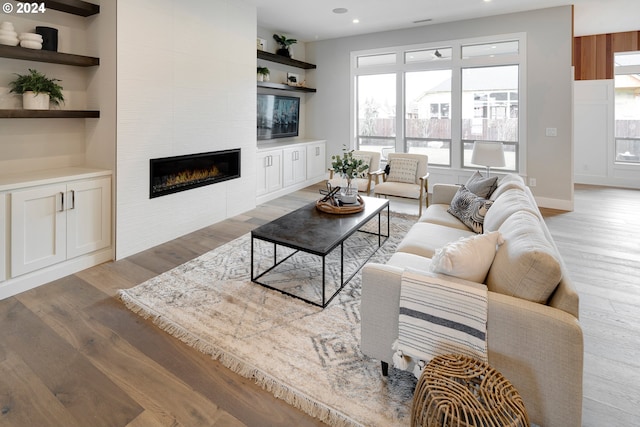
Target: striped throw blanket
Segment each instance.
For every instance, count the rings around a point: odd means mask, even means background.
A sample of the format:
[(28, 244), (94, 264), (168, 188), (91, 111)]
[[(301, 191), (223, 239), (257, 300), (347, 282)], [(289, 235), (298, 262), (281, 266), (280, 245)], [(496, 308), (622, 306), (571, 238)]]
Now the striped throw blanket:
[(413, 372), (418, 378), (423, 368), (434, 356), (451, 353), (462, 354), (487, 362), (487, 351), (486, 334), (488, 298), (486, 286), (454, 278), (445, 278), (408, 271), (404, 271), (401, 286), (399, 325), (399, 336), (394, 346), (395, 353), (393, 359), (395, 368), (410, 370), (413, 365)]

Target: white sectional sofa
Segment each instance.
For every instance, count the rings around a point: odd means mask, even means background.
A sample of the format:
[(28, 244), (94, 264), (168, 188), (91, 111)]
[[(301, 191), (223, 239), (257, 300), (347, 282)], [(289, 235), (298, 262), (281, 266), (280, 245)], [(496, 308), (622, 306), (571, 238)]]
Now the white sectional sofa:
[[(484, 282), (488, 288), (488, 307), (487, 338), (489, 363), (511, 381), (523, 398), (532, 423), (545, 427), (560, 427), (581, 426), (583, 357), (583, 336), (578, 317), (578, 295), (567, 275), (565, 267), (532, 195), (520, 177), (512, 174), (502, 178), (488, 199), (493, 203), (484, 216), (483, 233), (499, 230), (505, 242), (499, 246)], [(432, 271), (431, 259), (436, 251), (449, 243), (477, 234), (448, 211), (461, 186), (436, 184), (433, 189), (432, 203), (402, 241), (395, 253), (386, 264), (368, 263), (363, 267), (361, 314), (362, 319), (361, 347), (364, 354), (382, 362), (383, 372), (392, 362), (392, 346), (398, 335), (399, 302), (402, 272), (408, 268), (430, 275), (446, 276)]]

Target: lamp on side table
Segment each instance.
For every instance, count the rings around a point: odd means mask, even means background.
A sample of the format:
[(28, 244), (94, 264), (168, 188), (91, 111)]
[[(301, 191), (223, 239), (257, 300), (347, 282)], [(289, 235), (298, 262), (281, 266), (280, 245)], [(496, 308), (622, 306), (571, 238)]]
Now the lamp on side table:
[(474, 143), (471, 161), (473, 164), (485, 166), (487, 170), (487, 176), (490, 176), (490, 167), (503, 167), (506, 165), (503, 145), (501, 142), (489, 141), (475, 141)]

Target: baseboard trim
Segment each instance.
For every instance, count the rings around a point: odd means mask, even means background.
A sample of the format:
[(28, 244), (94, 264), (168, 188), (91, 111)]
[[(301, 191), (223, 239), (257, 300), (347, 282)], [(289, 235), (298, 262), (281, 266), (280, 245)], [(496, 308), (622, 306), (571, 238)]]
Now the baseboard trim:
[(552, 198), (540, 197), (534, 196), (538, 207), (543, 208), (553, 209), (565, 211), (574, 211), (574, 204), (573, 200), (554, 199)]
[(640, 187), (637, 180), (621, 178), (607, 177), (600, 176), (580, 175), (575, 175), (575, 183), (578, 184), (600, 186), (615, 187), (633, 189), (640, 189)]
[(326, 179), (326, 177), (322, 176), (321, 177), (317, 177), (295, 184), (286, 187), (260, 196), (256, 197), (256, 205), (259, 205), (296, 191), (318, 183)]
[(78, 257), (70, 260), (10, 279), (0, 283), (0, 300), (5, 299), (18, 294), (61, 278), (70, 275), (99, 264), (113, 260), (113, 249), (109, 247), (90, 254)]

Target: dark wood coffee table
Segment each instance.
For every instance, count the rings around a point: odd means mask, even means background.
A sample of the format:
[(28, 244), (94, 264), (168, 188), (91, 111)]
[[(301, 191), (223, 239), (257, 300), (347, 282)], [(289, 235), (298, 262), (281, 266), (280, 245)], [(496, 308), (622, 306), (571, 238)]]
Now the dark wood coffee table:
[[(316, 207), (314, 202), (302, 207), (267, 224), (262, 225), (251, 232), (251, 278), (253, 282), (323, 308), (327, 306), (357, 272), (387, 239), (390, 235), (389, 218), (389, 203), (387, 199), (364, 197), (364, 211), (356, 213), (344, 215), (321, 212)], [(271, 272), (275, 268), (288, 260), (298, 252), (305, 252), (322, 258), (322, 302), (316, 302), (271, 285), (259, 280)], [(377, 236), (377, 247), (358, 266), (355, 272), (345, 279), (344, 264), (344, 242), (357, 231)], [(338, 288), (328, 298), (326, 294), (326, 274), (327, 270), (326, 257), (340, 245), (340, 280)], [(273, 266), (262, 272), (254, 272), (254, 240), (260, 240), (273, 243)], [(282, 260), (277, 259), (277, 246), (283, 246), (294, 250)], [(360, 230), (363, 226), (377, 217), (377, 232)], [(386, 234), (382, 233), (381, 212), (387, 208)]]

